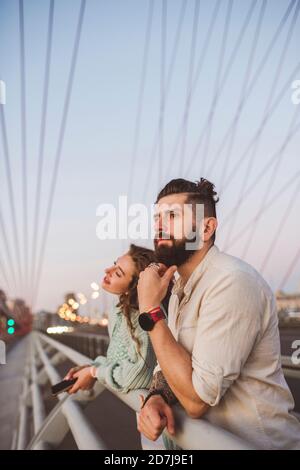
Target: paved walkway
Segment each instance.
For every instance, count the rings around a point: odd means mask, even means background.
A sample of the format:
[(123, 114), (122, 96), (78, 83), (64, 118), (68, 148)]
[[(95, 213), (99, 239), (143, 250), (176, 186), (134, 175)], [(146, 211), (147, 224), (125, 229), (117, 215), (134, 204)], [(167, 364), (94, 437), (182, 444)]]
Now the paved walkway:
[(22, 390), (22, 382), (29, 338), (25, 337), (18, 341), (8, 353), (6, 359), (6, 365), (0, 365), (0, 449), (10, 449), (14, 431), (16, 427), (19, 405), (19, 400)]

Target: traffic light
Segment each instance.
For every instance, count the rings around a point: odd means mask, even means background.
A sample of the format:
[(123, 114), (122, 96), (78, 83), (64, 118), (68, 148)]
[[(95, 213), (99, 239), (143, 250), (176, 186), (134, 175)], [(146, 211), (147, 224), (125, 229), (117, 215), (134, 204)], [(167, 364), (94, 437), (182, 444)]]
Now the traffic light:
[(14, 329), (15, 321), (11, 318), (7, 320), (8, 330), (7, 328), (7, 332), (10, 336), (11, 335), (15, 333), (15, 327)]

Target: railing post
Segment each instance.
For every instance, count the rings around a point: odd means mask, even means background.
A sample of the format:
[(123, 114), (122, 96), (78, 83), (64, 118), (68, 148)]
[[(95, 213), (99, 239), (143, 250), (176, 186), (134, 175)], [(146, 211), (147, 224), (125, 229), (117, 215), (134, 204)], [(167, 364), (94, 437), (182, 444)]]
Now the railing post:
[[(34, 434), (36, 434), (41, 429), (46, 416), (45, 409), (41, 394), (40, 388), (38, 382), (36, 366), (35, 355), (35, 346), (32, 341), (31, 354), (31, 380), (32, 404), (33, 412)], [(47, 443), (39, 442), (35, 449), (41, 450), (45, 450), (47, 447)]]
[[(76, 403), (70, 396), (69, 399), (65, 401), (62, 406), (62, 410), (66, 418), (79, 449), (90, 449), (99, 450), (104, 448), (104, 445), (90, 423), (88, 423), (81, 410), (78, 403)], [(39, 339), (36, 336), (36, 347), (50, 380), (52, 385), (60, 381), (62, 379), (52, 365), (49, 359), (43, 350)], [(57, 397), (61, 400), (64, 398), (60, 395)]]
[(26, 365), (24, 378), (23, 383), (23, 389), (22, 394), (20, 400), (20, 406), (19, 425), (17, 441), (17, 450), (24, 450), (28, 441), (28, 408), (27, 404), (28, 386), (29, 377), (28, 376), (28, 368)]

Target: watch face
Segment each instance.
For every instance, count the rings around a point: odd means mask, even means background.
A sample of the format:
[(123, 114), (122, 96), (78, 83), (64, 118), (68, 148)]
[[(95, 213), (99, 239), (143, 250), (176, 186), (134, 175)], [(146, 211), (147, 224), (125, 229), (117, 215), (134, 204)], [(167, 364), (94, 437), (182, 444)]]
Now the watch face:
[(139, 317), (139, 323), (142, 329), (146, 331), (148, 331), (152, 330), (154, 326), (154, 322), (152, 318), (146, 313), (142, 313)]

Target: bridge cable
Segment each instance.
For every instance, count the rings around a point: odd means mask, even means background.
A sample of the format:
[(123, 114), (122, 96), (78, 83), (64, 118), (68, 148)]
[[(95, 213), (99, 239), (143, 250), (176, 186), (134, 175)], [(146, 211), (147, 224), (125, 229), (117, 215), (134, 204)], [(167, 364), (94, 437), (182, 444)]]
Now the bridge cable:
[(14, 187), (13, 189), (11, 166), (10, 159), (10, 155), (7, 131), (6, 124), (4, 105), (0, 105), (1, 128), (3, 140), (4, 161), (5, 163), (6, 176), (8, 187), (9, 201), (11, 216), (15, 254), (17, 263), (18, 281), (17, 287), (18, 287), (16, 294), (17, 295), (22, 284), (22, 277), (21, 262), (20, 249), (17, 220), (15, 206)]
[[(278, 65), (274, 75), (274, 79), (272, 83), (263, 114), (261, 124), (263, 123), (271, 106), (272, 98), (277, 88), (282, 71), (288, 48), (299, 12), (300, 4), (300, 0), (299, 0), (293, 17), (281, 55), (279, 59)], [(227, 238), (224, 249), (225, 251), (230, 239), (230, 234), (232, 234), (238, 215), (245, 188), (247, 185), (258, 151), (262, 135), (262, 132), (260, 132), (252, 149), (248, 163), (238, 199), (239, 204), (238, 205), (228, 231)], [(271, 190), (271, 188), (276, 176), (277, 172), (272, 175), (265, 197)], [(247, 249), (249, 248), (251, 240), (254, 236), (254, 232), (257, 226), (253, 226), (253, 231), (248, 240), (249, 244), (247, 242)], [(246, 256), (247, 252), (244, 248), (243, 256)], [(265, 199), (266, 197), (262, 199), (262, 204)], [(279, 164), (275, 168), (279, 169)], [(277, 163), (281, 163), (279, 159)]]
[(128, 194), (128, 201), (130, 204), (134, 185), (134, 172), (136, 164), (138, 152), (138, 148), (140, 137), (140, 130), (143, 111), (144, 96), (149, 57), (149, 50), (152, 31), (153, 14), (154, 4), (154, 0), (149, 0), (148, 15), (146, 30), (144, 47), (142, 65), (142, 71), (139, 92), (138, 99), (138, 103), (135, 124), (134, 136), (133, 143), (129, 173)]
[(246, 32), (253, 14), (256, 3), (256, 0), (254, 0), (250, 5), (248, 12), (246, 14), (244, 22), (241, 28), (225, 69), (223, 76), (222, 75), (223, 64), (225, 56), (225, 48), (227, 40), (228, 30), (224, 29), (223, 37), (221, 41), (221, 48), (219, 62), (211, 105), (200, 135), (192, 153), (192, 158), (189, 162), (185, 171), (185, 176), (187, 176), (195, 163), (204, 138), (206, 139), (205, 144), (205, 150), (203, 153), (203, 157), (201, 160), (201, 167), (200, 172), (202, 175), (205, 169), (206, 160), (211, 138), (211, 132), (213, 121), (218, 103), (224, 89), (232, 68), (237, 56), (238, 51), (241, 46), (243, 38)]
[(53, 24), (55, 0), (50, 0), (49, 7), (46, 52), (46, 56), (44, 76), (43, 94), (41, 112), (41, 123), (39, 139), (38, 160), (38, 165), (35, 192), (35, 204), (34, 211), (33, 232), (31, 256), (31, 263), (30, 278), (32, 281), (32, 286), (31, 299), (33, 295), (33, 285), (34, 275), (36, 267), (37, 247), (39, 235), (40, 221), (41, 188), (42, 188), (43, 177), (44, 157), (45, 138), (47, 118), (48, 102), (49, 86), (50, 72), (52, 48)]
[(81, 0), (77, 27), (72, 55), (71, 63), (67, 85), (67, 90), (64, 103), (62, 119), (59, 134), (58, 142), (55, 159), (54, 169), (51, 180), (50, 193), (47, 206), (45, 222), (43, 231), (38, 260), (37, 269), (34, 278), (34, 292), (33, 305), (35, 305), (36, 296), (39, 288), (39, 284), (43, 266), (46, 245), (49, 229), (52, 209), (56, 186), (58, 176), (59, 168), (67, 121), (70, 102), (75, 72), (83, 22), (86, 3), (86, 0)]
[(24, 283), (23, 287), (25, 296), (26, 298), (28, 291), (28, 275), (29, 277), (28, 268), (28, 192), (27, 188), (28, 184), (27, 171), (27, 116), (26, 89), (26, 69), (25, 46), (24, 8), (24, 4), (23, 0), (19, 0), (19, 30), (20, 52), (20, 79), (21, 111), (21, 138), (22, 142), (21, 147), (22, 171), (22, 201), (23, 223), (23, 239), (24, 261), (24, 271), (23, 275), (24, 279)]
[(212, 164), (209, 168), (207, 174), (211, 174), (221, 155), (222, 151), (225, 147), (226, 143), (232, 132), (238, 119), (248, 100), (262, 72), (267, 64), (272, 51), (279, 37), (296, 1), (297, 0), (291, 0), (291, 1), (276, 30), (266, 49), (266, 50), (256, 70), (242, 102), (238, 106), (234, 117), (230, 124), (220, 145), (214, 156), (211, 160)]
[(195, 54), (197, 42), (199, 18), (200, 4), (199, 0), (195, 0), (193, 25), (191, 41), (190, 54), (187, 82), (186, 98), (185, 102), (184, 117), (182, 134), (182, 138), (181, 149), (179, 160), (179, 173), (183, 173), (183, 168), (186, 150), (186, 146), (188, 131), (188, 127), (190, 111), (191, 99), (191, 95), (190, 91), (192, 86), (192, 82), (194, 74), (195, 58)]
[[(177, 56), (181, 35), (183, 23), (186, 11), (187, 0), (183, 0), (182, 3), (178, 19), (178, 22), (170, 61), (167, 75), (165, 91), (165, 97), (164, 101), (166, 105), (173, 77), (174, 67)], [(148, 162), (148, 168), (146, 174), (145, 182), (142, 200), (145, 200), (150, 186), (149, 183), (151, 179), (155, 161), (157, 154), (159, 135), (159, 119), (158, 122), (154, 137), (151, 148), (150, 155)]]

